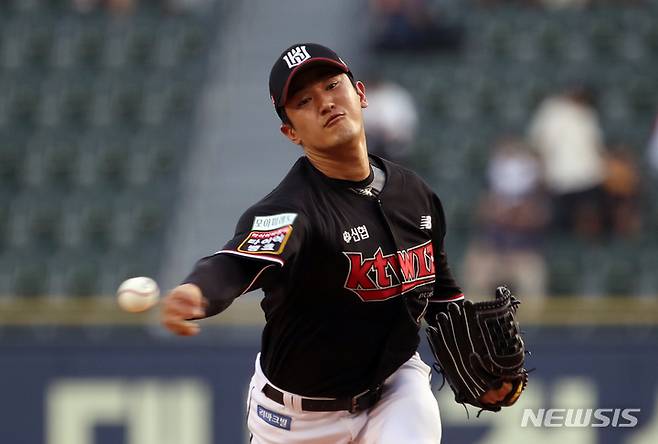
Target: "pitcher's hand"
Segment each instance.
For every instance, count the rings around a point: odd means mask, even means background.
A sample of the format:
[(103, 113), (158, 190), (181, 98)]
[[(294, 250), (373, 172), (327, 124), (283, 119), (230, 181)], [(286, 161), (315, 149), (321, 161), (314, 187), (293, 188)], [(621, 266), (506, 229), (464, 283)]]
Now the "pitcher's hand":
[(198, 334), (200, 330), (199, 324), (191, 320), (205, 317), (205, 310), (207, 306), (207, 301), (203, 296), (200, 288), (193, 284), (188, 283), (179, 286), (170, 291), (168, 295), (163, 299), (161, 306), (161, 322), (167, 329), (181, 336), (190, 336)]
[(491, 389), (486, 392), (480, 397), (480, 401), (484, 404), (490, 404), (494, 405), (506, 398), (506, 397), (513, 388), (512, 383), (506, 381), (502, 383), (501, 387), (497, 389)]

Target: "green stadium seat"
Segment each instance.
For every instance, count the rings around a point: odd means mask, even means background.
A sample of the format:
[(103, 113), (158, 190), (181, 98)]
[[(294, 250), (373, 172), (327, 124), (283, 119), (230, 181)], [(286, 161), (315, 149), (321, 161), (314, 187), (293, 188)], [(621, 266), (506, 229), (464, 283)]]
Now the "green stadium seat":
[(127, 49), (128, 53), (127, 55), (128, 63), (135, 67), (145, 67), (150, 66), (153, 62), (156, 42), (162, 37), (157, 33), (152, 31), (158, 25), (154, 22), (140, 23), (131, 36)]
[(103, 30), (103, 22), (92, 18), (85, 21), (83, 25), (76, 49), (76, 57), (78, 65), (87, 67), (96, 68), (100, 65), (102, 54), (102, 50), (105, 37)]
[(539, 49), (543, 60), (551, 60), (553, 61), (562, 60), (567, 51), (568, 39), (562, 28), (550, 22), (548, 22), (541, 35), (539, 43), (540, 45)]
[(12, 137), (5, 133), (0, 133), (0, 183), (4, 192), (15, 192), (20, 185), (24, 158), (24, 144), (19, 137)]
[[(640, 271), (638, 276), (635, 279), (637, 283), (637, 295), (643, 297), (649, 297), (653, 298), (658, 297), (658, 273), (656, 273), (658, 266), (658, 239), (652, 239), (649, 244), (640, 249), (638, 253), (637, 252)], [(653, 226), (655, 231), (658, 224)]]
[(9, 253), (5, 250), (3, 245), (0, 249), (0, 303), (10, 301), (15, 298), (13, 291), (13, 268), (15, 265), (15, 260), (13, 254)]
[(648, 56), (649, 58), (653, 57), (655, 58), (658, 54), (658, 29), (654, 26), (644, 35), (644, 39), (645, 47), (649, 53)]
[[(122, 274), (156, 274), (167, 212), (171, 205), (170, 189), (176, 182), (189, 137), (190, 122), (209, 47), (206, 19), (191, 16), (162, 14), (161, 8), (140, 7), (134, 16), (117, 21), (100, 9), (97, 13), (77, 14), (67, 0), (13, 0), (0, 3), (0, 189), (0, 294), (37, 295), (46, 292), (81, 296), (114, 291)], [(35, 254), (50, 258), (44, 262), (31, 263), (29, 258)]]
[(591, 46), (596, 58), (599, 60), (611, 60), (616, 58), (618, 54), (617, 52), (618, 48), (617, 44), (618, 32), (618, 28), (610, 16), (606, 15), (602, 17), (595, 17), (589, 30), (589, 35)]
[(102, 198), (97, 198), (92, 201), (83, 201), (83, 205), (79, 208), (80, 228), (84, 245), (92, 251), (101, 252), (111, 244), (113, 215), (112, 212), (112, 207), (109, 195)]
[(51, 67), (58, 69), (75, 69), (78, 63), (78, 55), (80, 50), (82, 31), (80, 22), (71, 17), (60, 20), (54, 28), (50, 50), (49, 59)]
[(29, 35), (29, 31), (27, 28), (27, 23), (20, 22), (16, 20), (10, 20), (3, 23), (3, 27), (0, 31), (0, 67), (9, 70), (16, 70), (23, 66)]
[(54, 251), (58, 248), (59, 238), (58, 234), (59, 230), (59, 224), (61, 216), (60, 211), (59, 202), (52, 199), (45, 201), (34, 199), (38, 202), (37, 206), (30, 208), (28, 215), (28, 219), (30, 234), (30, 243), (41, 251), (46, 252), (50, 252)]
[(583, 269), (582, 246), (570, 239), (565, 239), (553, 238), (546, 246), (546, 253), (549, 277), (549, 294), (555, 295), (578, 296), (583, 289)]
[(132, 35), (134, 31), (127, 22), (119, 21), (107, 22), (104, 37), (104, 43), (101, 60), (103, 67), (113, 69), (124, 69), (129, 62)]
[(121, 82), (117, 79), (113, 79), (104, 76), (96, 79), (94, 86), (94, 95), (91, 99), (89, 110), (88, 122), (91, 127), (100, 128), (107, 128), (117, 124), (122, 88)]
[(11, 292), (18, 297), (28, 297), (41, 296), (46, 293), (47, 285), (47, 267), (44, 260), (38, 257), (24, 258), (20, 261), (15, 256), (14, 260), (17, 262), (13, 273), (11, 285)]
[(639, 250), (637, 245), (625, 244), (622, 243), (609, 247), (606, 256), (607, 261), (605, 279), (605, 291), (607, 295), (617, 296), (634, 295), (638, 293), (638, 278), (640, 275), (640, 266), (637, 253)]
[(95, 296), (100, 294), (99, 289), (100, 285), (99, 278), (100, 273), (98, 260), (98, 256), (91, 254), (87, 249), (64, 249), (57, 254), (49, 258), (48, 268), (47, 293), (54, 296), (79, 297)]
[(194, 53), (193, 48), (187, 47), (186, 32), (185, 26), (180, 22), (166, 20), (160, 23), (159, 30), (159, 38), (156, 44), (154, 56), (154, 62), (157, 66), (165, 68), (173, 68), (183, 61), (185, 57)]
[(51, 189), (56, 189), (65, 191), (72, 188), (77, 185), (78, 162), (79, 158), (78, 147), (75, 141), (72, 138), (68, 137), (54, 141), (48, 148), (45, 158), (45, 169), (46, 181)]
[(30, 128), (33, 126), (38, 114), (39, 99), (38, 88), (38, 80), (34, 79), (24, 79), (26, 80), (14, 83), (11, 95), (11, 100), (8, 104), (9, 108), (9, 118), (12, 126), (16, 128)]
[(120, 141), (111, 141), (101, 146), (102, 150), (97, 153), (96, 173), (100, 183), (111, 189), (122, 188), (127, 182), (129, 156), (127, 152), (127, 147), (123, 145)]
[(0, 195), (0, 257), (7, 247), (7, 241), (9, 218), (9, 205), (7, 205), (8, 197), (4, 195)]
[(67, 295), (78, 296), (94, 296), (98, 295), (99, 285), (98, 278), (99, 270), (97, 264), (89, 260), (89, 257), (80, 257), (73, 265), (68, 274), (65, 289)]

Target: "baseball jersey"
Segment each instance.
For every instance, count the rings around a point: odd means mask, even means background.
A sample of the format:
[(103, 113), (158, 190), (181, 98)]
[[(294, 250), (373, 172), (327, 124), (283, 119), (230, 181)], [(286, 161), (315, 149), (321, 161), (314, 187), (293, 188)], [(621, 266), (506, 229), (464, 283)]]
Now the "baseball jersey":
[[(464, 297), (449, 270), (443, 244), (446, 228), (440, 200), (414, 172), (372, 155), (370, 161), (384, 172), (385, 182), (377, 194), (367, 187), (373, 180), (373, 172), (365, 181), (355, 182), (330, 178), (314, 167), (307, 157), (301, 157), (276, 189), (246, 211), (238, 222), (234, 237), (217, 253), (206, 260), (229, 256), (251, 270), (242, 293), (261, 287), (266, 295), (261, 304), (267, 321), (262, 335), (261, 364), (266, 377), (280, 388), (303, 396), (326, 397), (352, 396), (380, 383), (411, 357), (418, 346), (420, 321), (432, 302), (458, 300)], [(202, 282), (213, 267), (206, 267), (206, 271), (193, 273), (187, 282)]]

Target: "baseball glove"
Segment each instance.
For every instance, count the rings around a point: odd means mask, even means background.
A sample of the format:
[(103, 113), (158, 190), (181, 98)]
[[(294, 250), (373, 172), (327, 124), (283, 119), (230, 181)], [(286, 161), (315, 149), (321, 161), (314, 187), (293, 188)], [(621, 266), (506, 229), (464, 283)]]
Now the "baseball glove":
[[(506, 287), (497, 287), (494, 301), (475, 303), (465, 300), (462, 307), (454, 303), (448, 304), (447, 310), (436, 315), (436, 322), (426, 328), (428, 340), (437, 364), (455, 394), (455, 400), (459, 403), (467, 403), (484, 410), (499, 411), (501, 407), (513, 405), (526, 387), (528, 374), (524, 367), (525, 355), (525, 348), (515, 316), (519, 302)], [(513, 387), (510, 393), (502, 400), (495, 404), (485, 404), (480, 401), (481, 396), (490, 389), (498, 389), (506, 381), (511, 383)]]

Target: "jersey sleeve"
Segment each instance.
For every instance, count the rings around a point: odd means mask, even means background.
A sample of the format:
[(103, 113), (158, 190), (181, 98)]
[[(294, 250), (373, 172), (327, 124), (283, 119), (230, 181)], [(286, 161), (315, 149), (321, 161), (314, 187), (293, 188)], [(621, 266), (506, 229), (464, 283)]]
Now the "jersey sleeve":
[(265, 264), (276, 264), (282, 267), (295, 259), (302, 245), (305, 234), (304, 216), (295, 211), (285, 210), (280, 207), (265, 205), (256, 205), (245, 212), (238, 222), (233, 238), (226, 243), (223, 248), (214, 254), (225, 254), (249, 260), (259, 261)]
[(206, 310), (206, 317), (215, 315), (223, 311), (230, 306), (234, 299), (243, 294), (260, 287), (261, 279), (266, 278), (268, 270), (278, 266), (273, 263), (269, 263), (241, 260), (239, 258), (228, 255), (219, 255), (215, 254), (199, 260), (192, 271), (181, 283), (193, 283), (198, 286), (209, 304)]
[(453, 276), (448, 261), (444, 241), (446, 233), (446, 225), (444, 211), (439, 198), (432, 192), (432, 208), (433, 218), (437, 223), (433, 224), (432, 237), (435, 267), (435, 273), (436, 279), (434, 293), (429, 303), (438, 303), (443, 305), (447, 302), (454, 302), (463, 300), (464, 296), (462, 291)]
[(212, 316), (224, 310), (239, 296), (263, 286), (268, 279), (274, 277), (275, 270), (294, 260), (301, 246), (304, 234), (303, 219), (298, 213), (273, 206), (256, 205), (245, 212), (238, 222), (233, 237), (218, 251), (198, 261), (191, 273), (182, 282), (198, 285), (210, 305), (206, 311), (206, 316)]

